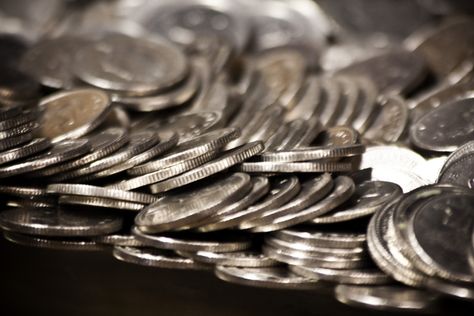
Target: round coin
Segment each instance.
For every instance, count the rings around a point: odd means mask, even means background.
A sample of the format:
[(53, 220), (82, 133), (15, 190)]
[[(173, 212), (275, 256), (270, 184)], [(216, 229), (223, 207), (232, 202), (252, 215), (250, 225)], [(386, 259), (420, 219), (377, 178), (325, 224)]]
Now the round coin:
[(290, 270), (297, 274), (311, 278), (328, 281), (347, 284), (374, 285), (378, 285), (390, 283), (393, 281), (389, 276), (377, 269), (353, 269), (349, 270), (314, 267), (290, 266)]

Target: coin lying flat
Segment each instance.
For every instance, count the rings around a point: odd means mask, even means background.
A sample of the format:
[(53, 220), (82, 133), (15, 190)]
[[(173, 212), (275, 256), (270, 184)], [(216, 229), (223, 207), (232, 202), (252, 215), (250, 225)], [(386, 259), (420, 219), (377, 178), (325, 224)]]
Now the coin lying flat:
[(423, 311), (433, 309), (437, 299), (438, 295), (425, 291), (402, 286), (391, 285), (377, 286), (364, 286), (346, 285), (338, 285), (335, 289), (335, 293), (337, 300), (345, 304), (363, 307), (374, 308), (379, 310), (414, 311)]
[(95, 128), (105, 119), (106, 115), (110, 109), (110, 98), (106, 93), (97, 89), (86, 88), (59, 92), (42, 99), (39, 106), (44, 109), (41, 119), (41, 124), (40, 135), (51, 139), (53, 143), (70, 138), (77, 138), (91, 131)]
[(238, 267), (248, 267), (253, 268), (262, 267), (266, 267), (278, 265), (278, 262), (271, 259), (267, 257), (259, 252), (247, 250), (248, 251), (224, 252), (219, 252), (203, 251), (191, 252), (183, 253), (183, 255), (188, 256), (200, 262), (225, 266)]
[(200, 221), (209, 216), (222, 207), (227, 205), (236, 195), (240, 195), (241, 191), (248, 191), (251, 185), (249, 176), (242, 173), (235, 173), (211, 184), (203, 187), (178, 194), (170, 195), (149, 206), (140, 213), (135, 219), (135, 223), (141, 231), (149, 233), (154, 233), (187, 226)]
[(460, 146), (473, 138), (473, 131), (471, 113), (474, 113), (474, 98), (468, 98), (445, 104), (429, 112), (419, 119), (410, 129), (410, 139), (414, 145), (427, 150), (442, 152), (452, 152)]
[(368, 285), (370, 284), (375, 285), (391, 283), (391, 278), (384, 273), (377, 269), (346, 270), (340, 269), (333, 269), (314, 267), (291, 266), (290, 270), (297, 274), (322, 280), (335, 282), (349, 284), (361, 284)]
[(115, 246), (113, 252), (114, 257), (122, 261), (147, 266), (176, 269), (185, 269), (200, 270), (208, 268), (208, 266), (204, 264), (196, 262), (193, 259), (182, 257), (173, 252), (159, 249), (139, 247)]
[(132, 235), (128, 235), (117, 233), (115, 234), (102, 235), (100, 236), (92, 237), (92, 240), (100, 244), (102, 244), (114, 246), (137, 247), (145, 247), (147, 246), (143, 243), (139, 241)]
[(87, 212), (86, 213), (78, 211), (58, 209), (51, 210), (47, 209), (24, 209), (18, 208), (1, 212), (0, 218), (0, 225), (3, 229), (19, 233), (46, 236), (64, 236), (68, 237), (79, 236), (86, 237), (112, 233), (122, 228), (122, 221), (121, 217), (104, 214)]
[(96, 207), (116, 210), (120, 210), (139, 211), (144, 208), (146, 204), (107, 198), (89, 196), (67, 195), (61, 195), (58, 200), (60, 205), (76, 205), (91, 206)]
[(218, 232), (202, 234), (187, 232), (171, 233), (160, 235), (151, 235), (141, 232), (137, 227), (133, 227), (132, 232), (137, 239), (151, 246), (162, 249), (169, 249), (185, 251), (202, 251), (225, 252), (231, 252), (249, 249), (253, 243), (247, 235), (237, 233), (233, 234), (223, 234)]
[(303, 173), (332, 172), (342, 172), (353, 171), (355, 167), (353, 162), (323, 162), (313, 161), (311, 162), (293, 162), (289, 163), (275, 162), (244, 162), (237, 167), (238, 171), (253, 173), (292, 173), (299, 172)]
[(11, 242), (25, 246), (58, 250), (79, 251), (102, 251), (106, 249), (106, 247), (91, 240), (87, 239), (65, 238), (67, 237), (55, 238), (51, 237), (35, 236), (11, 232), (4, 232), (4, 237)]
[(337, 147), (334, 146), (330, 147), (313, 147), (299, 148), (295, 150), (289, 151), (267, 152), (262, 154), (261, 157), (262, 161), (277, 162), (309, 161), (314, 160), (328, 158), (341, 157), (345, 157), (357, 155), (361, 155), (365, 150), (365, 146), (358, 144), (360, 145), (353, 145)]
[(287, 269), (278, 267), (264, 268), (254, 268), (232, 267), (221, 265), (216, 265), (215, 273), (218, 278), (228, 282), (246, 285), (269, 288), (298, 289), (315, 289), (320, 286), (317, 280), (298, 276), (288, 271)]
[(360, 247), (365, 245), (366, 239), (365, 234), (358, 234), (327, 232), (323, 232), (308, 228), (304, 229), (290, 228), (291, 229), (286, 229), (275, 232), (275, 236), (280, 239), (292, 243), (298, 243), (323, 247), (342, 248)]

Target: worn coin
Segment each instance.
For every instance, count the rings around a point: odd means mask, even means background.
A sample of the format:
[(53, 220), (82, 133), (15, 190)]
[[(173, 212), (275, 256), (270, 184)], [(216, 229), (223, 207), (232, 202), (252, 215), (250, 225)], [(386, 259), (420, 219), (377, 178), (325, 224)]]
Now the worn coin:
[(107, 198), (88, 196), (66, 195), (62, 195), (59, 199), (59, 204), (73, 205), (77, 205), (90, 206), (109, 209), (120, 210), (139, 211), (145, 207), (145, 203), (139, 203), (120, 200)]
[(290, 270), (297, 274), (316, 279), (335, 282), (339, 283), (350, 284), (373, 285), (377, 285), (391, 283), (392, 280), (389, 276), (377, 269), (353, 269), (349, 270), (314, 267), (290, 266)]
[(274, 233), (277, 238), (292, 243), (306, 244), (311, 246), (315, 246), (336, 248), (340, 248), (363, 247), (366, 242), (366, 234), (360, 234), (339, 232), (327, 232), (319, 231), (313, 228), (293, 228), (280, 230)]
[(56, 93), (42, 99), (39, 105), (43, 111), (40, 121), (40, 135), (51, 139), (53, 143), (70, 138), (77, 138), (86, 134), (96, 128), (105, 119), (106, 115), (110, 109), (110, 99), (107, 93), (97, 89), (89, 88), (81, 88), (83, 89), (70, 90)]
[(230, 252), (220, 252), (202, 251), (181, 253), (184, 255), (192, 258), (199, 262), (204, 262), (204, 263), (235, 267), (248, 267), (252, 268), (263, 267), (268, 267), (278, 265), (278, 262), (274, 260), (267, 257), (259, 252), (249, 250)]
[(44, 138), (33, 139), (31, 142), (25, 144), (20, 147), (14, 148), (4, 152), (0, 152), (0, 164), (10, 163), (10, 162), (36, 154), (44, 150), (48, 149), (51, 145), (50, 141)]

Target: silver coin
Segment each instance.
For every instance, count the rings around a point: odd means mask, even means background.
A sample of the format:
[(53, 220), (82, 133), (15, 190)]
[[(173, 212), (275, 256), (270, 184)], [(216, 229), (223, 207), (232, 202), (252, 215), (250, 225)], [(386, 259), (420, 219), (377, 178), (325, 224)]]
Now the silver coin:
[(294, 213), (290, 213), (273, 219), (271, 223), (257, 228), (259, 232), (267, 232), (274, 231), (296, 225), (311, 220), (332, 210), (349, 199), (355, 190), (355, 186), (353, 182), (350, 178), (343, 176), (339, 176), (334, 181), (334, 187), (330, 194), (314, 204)]
[(132, 202), (106, 198), (89, 196), (62, 195), (59, 199), (59, 204), (91, 206), (96, 207), (109, 209), (120, 210), (138, 211), (142, 210), (145, 206), (145, 204), (141, 203)]
[(204, 264), (196, 262), (189, 258), (185, 258), (178, 255), (172, 251), (168, 251), (159, 249), (139, 247), (115, 246), (113, 252), (113, 256), (119, 260), (130, 263), (153, 267), (177, 269), (182, 269), (201, 270), (206, 269), (209, 267)]
[(238, 267), (247, 267), (251, 268), (266, 267), (274, 266), (279, 264), (278, 262), (265, 256), (262, 253), (254, 251), (246, 250), (247, 251), (225, 252), (220, 252), (202, 251), (181, 253), (185, 256), (188, 256), (200, 262), (225, 266)]
[(288, 202), (300, 192), (300, 184), (298, 178), (294, 176), (290, 177), (276, 178), (271, 181), (271, 185), (269, 193), (259, 202), (239, 212), (233, 214), (227, 217), (225, 221), (231, 222), (235, 222), (239, 225), (238, 229), (246, 229), (252, 227), (253, 220), (258, 218), (262, 214), (270, 210), (281, 206)]
[(51, 145), (50, 141), (44, 138), (38, 138), (32, 140), (32, 141), (19, 147), (8, 150), (9, 151), (0, 152), (0, 164), (10, 163), (10, 162), (36, 154), (44, 150), (48, 149)]
[(287, 251), (296, 253), (299, 252), (310, 255), (321, 256), (331, 256), (345, 258), (349, 258), (353, 259), (360, 258), (362, 259), (366, 257), (366, 250), (362, 247), (346, 248), (342, 248), (338, 247), (336, 248), (319, 246), (320, 245), (311, 245), (307, 243), (303, 242), (290, 242), (273, 237), (265, 238), (265, 245), (284, 251), (287, 250)]
[(304, 229), (290, 228), (291, 229), (286, 229), (275, 232), (275, 236), (280, 239), (292, 243), (306, 244), (311, 246), (315, 246), (335, 248), (340, 248), (363, 247), (366, 242), (366, 235), (362, 234), (329, 232), (324, 232), (308, 228)]
[(25, 246), (58, 250), (79, 251), (103, 251), (107, 248), (105, 246), (97, 243), (88, 239), (79, 239), (73, 238), (67, 239), (64, 237), (59, 238), (36, 236), (29, 235), (16, 233), (12, 232), (3, 232), (4, 236), (8, 241)]
[(137, 247), (146, 247), (146, 245), (139, 241), (132, 235), (128, 235), (116, 233), (116, 234), (103, 235), (94, 237), (92, 237), (92, 240), (100, 244), (102, 244), (114, 246)]
[(234, 128), (227, 128), (225, 129), (220, 129), (202, 134), (185, 142), (183, 142), (169, 153), (145, 164), (139, 165), (129, 170), (128, 173), (132, 175), (142, 175), (160, 170), (202, 155), (210, 151), (217, 150), (230, 141), (238, 137), (240, 132)]
[(256, 173), (309, 173), (332, 172), (344, 172), (353, 171), (357, 169), (354, 162), (324, 162), (313, 161), (309, 162), (244, 162), (235, 168), (241, 172)]
[(472, 122), (471, 113), (474, 113), (474, 98), (468, 98), (462, 100), (454, 101), (439, 107), (429, 112), (419, 119), (410, 129), (410, 139), (413, 144), (420, 148), (433, 151), (442, 152), (451, 152), (455, 150), (463, 144), (472, 139)]
[(39, 105), (43, 110), (40, 122), (41, 123), (40, 134), (43, 137), (50, 138), (54, 143), (69, 138), (77, 138), (84, 135), (97, 127), (105, 119), (106, 115), (110, 109), (110, 97), (104, 92), (98, 89), (86, 88), (81, 89), (71, 90), (56, 93), (42, 99)]
[(268, 193), (270, 187), (268, 179), (264, 177), (255, 177), (251, 179), (252, 183), (252, 188), (250, 192), (248, 192), (246, 196), (239, 200), (223, 208), (204, 220), (196, 229), (201, 232), (206, 232), (225, 229), (235, 226), (240, 222), (236, 220), (235, 215), (247, 208), (259, 200)]
[(299, 289), (316, 289), (320, 287), (317, 280), (298, 276), (290, 272), (287, 268), (283, 267), (250, 268), (245, 267), (232, 267), (221, 265), (216, 265), (215, 273), (218, 278), (228, 282), (244, 285), (268, 288)]
[(453, 161), (446, 163), (444, 169), (440, 171), (440, 173), (437, 182), (442, 183), (464, 186), (471, 188), (473, 187), (473, 182), (474, 176), (470, 167), (471, 163), (474, 158), (474, 155), (471, 153), (467, 153)]
[(153, 235), (149, 235), (142, 232), (136, 227), (132, 228), (132, 232), (137, 239), (151, 246), (162, 249), (169, 249), (185, 251), (202, 251), (225, 252), (232, 252), (249, 249), (252, 244), (251, 240), (248, 235), (225, 233), (209, 233), (205, 234), (185, 232), (173, 234)]
[(281, 249), (266, 245), (262, 248), (265, 255), (277, 261), (291, 265), (310, 267), (314, 266), (323, 268), (338, 269), (349, 269), (364, 268), (368, 266), (368, 262), (367, 258), (355, 257), (344, 257), (318, 253), (309, 253), (297, 250)]
[(71, 170), (70, 171), (55, 175), (52, 179), (57, 182), (86, 176), (104, 170), (121, 163), (145, 151), (159, 142), (158, 135), (152, 131), (143, 131), (141, 132), (134, 132), (130, 134), (129, 143), (110, 155), (94, 161), (77, 169)]
[(364, 138), (375, 141), (381, 141), (387, 143), (391, 143), (400, 140), (405, 131), (408, 124), (409, 116), (409, 111), (407, 105), (400, 97), (394, 96), (389, 96), (384, 98), (379, 98), (378, 103), (381, 107), (380, 112), (373, 123), (371, 125), (364, 133)]
[(261, 161), (276, 162), (286, 162), (309, 161), (328, 158), (343, 157), (347, 157), (361, 155), (365, 150), (365, 146), (359, 144), (355, 145), (339, 146), (324, 147), (326, 146), (302, 147), (288, 151), (282, 151), (274, 152), (268, 151), (259, 156), (263, 160)]
[(314, 204), (322, 199), (332, 190), (334, 184), (330, 175), (326, 173), (321, 176), (310, 179), (302, 183), (300, 192), (290, 201), (288, 203), (284, 204), (277, 208), (273, 208), (260, 214), (259, 217), (250, 222), (248, 221), (244, 224), (246, 228), (251, 228), (253, 232), (260, 232), (260, 228), (271, 224), (275, 219), (292, 213), (296, 213)]
[(331, 126), (335, 124), (340, 115), (343, 111), (343, 98), (342, 87), (340, 82), (330, 78), (325, 78), (322, 82), (323, 93), (325, 94), (324, 102), (318, 107), (317, 112), (320, 117), (321, 123), (325, 126)]
[(309, 120), (314, 114), (317, 109), (323, 101), (324, 93), (322, 87), (320, 78), (315, 76), (309, 76), (306, 80), (301, 92), (301, 96), (294, 106), (285, 115), (285, 119), (289, 121), (301, 119)]
[(357, 77), (356, 82), (359, 88), (361, 93), (361, 97), (359, 101), (357, 114), (353, 120), (352, 123), (353, 128), (357, 130), (360, 133), (364, 133), (369, 127), (375, 118), (377, 113), (377, 109), (376, 98), (378, 97), (379, 93), (375, 84), (370, 78), (361, 77)]
[(6, 130), (0, 131), (0, 140), (4, 140), (12, 137), (19, 136), (25, 134), (30, 133), (38, 129), (39, 128), (39, 124), (35, 122), (29, 122)]
[(474, 288), (471, 283), (461, 283), (457, 282), (455, 283), (447, 281), (442, 279), (434, 278), (429, 278), (425, 285), (428, 289), (447, 295), (457, 298), (473, 301), (474, 299)]
[(166, 168), (140, 176), (108, 185), (108, 187), (116, 189), (127, 190), (131, 190), (152, 184), (172, 178), (178, 175), (198, 167), (208, 162), (214, 158), (218, 155), (218, 151), (209, 151), (209, 152), (200, 156), (190, 159), (186, 160), (182, 162)]
[(365, 217), (374, 213), (381, 208), (388, 202), (402, 194), (402, 189), (395, 183), (379, 181), (367, 181), (356, 186), (355, 192), (348, 205), (344, 205), (336, 209), (327, 215), (318, 217), (312, 220), (314, 221), (312, 222), (321, 224), (326, 223), (336, 223), (351, 220), (362, 217)]
[(88, 43), (86, 39), (72, 36), (63, 36), (55, 38), (43, 39), (27, 50), (27, 52), (22, 56), (19, 67), (40, 81), (44, 86), (56, 89), (70, 88), (74, 86), (74, 75), (72, 71), (72, 66), (71, 61), (78, 50)]
[(97, 213), (87, 213), (77, 211), (58, 209), (54, 210), (42, 209), (22, 209), (18, 208), (4, 211), (0, 215), (0, 225), (2, 229), (19, 233), (25, 234), (47, 236), (61, 236), (70, 237), (77, 236), (86, 237), (112, 233), (122, 228), (122, 219), (121, 217)]
[(18, 128), (19, 126), (27, 124), (32, 122), (38, 119), (39, 115), (38, 111), (34, 110), (25, 110), (20, 114), (15, 117), (6, 120), (0, 121), (0, 130), (3, 131), (12, 130), (10, 129)]
[(117, 103), (135, 111), (148, 112), (167, 109), (181, 106), (192, 99), (198, 91), (199, 87), (199, 79), (195, 71), (192, 71), (189, 78), (186, 79), (184, 83), (170, 91), (148, 96), (129, 96), (113, 95), (112, 100)]
[(472, 267), (469, 261), (469, 251), (471, 247), (471, 237), (470, 233), (473, 220), (472, 217), (471, 206), (474, 199), (474, 195), (460, 194), (446, 194), (431, 199), (416, 210), (409, 220), (408, 233), (408, 242), (413, 249), (420, 260), (414, 260), (415, 265), (421, 270), (430, 275), (435, 275), (452, 281), (467, 282), (474, 282), (474, 277), (472, 271)]
[(345, 76), (338, 76), (334, 79), (338, 81), (341, 88), (342, 98), (341, 103), (343, 103), (343, 109), (336, 120), (335, 125), (351, 125), (357, 114), (360, 112), (362, 103), (360, 100), (362, 97), (362, 93), (356, 78)]
[(85, 154), (90, 150), (90, 146), (87, 140), (72, 140), (70, 141), (63, 141), (54, 145), (54, 146), (45, 153), (27, 160), (23, 162), (12, 165), (6, 166), (0, 168), (0, 177), (8, 177), (31, 172), (37, 170), (72, 159)]
[(166, 131), (170, 132), (174, 132), (178, 134), (181, 143), (189, 140), (195, 137), (218, 128), (222, 127), (223, 122), (221, 113), (217, 112), (201, 112), (197, 113), (194, 113), (178, 115), (159, 119), (153, 116), (146, 116), (143, 120), (139, 120), (132, 124), (132, 130), (142, 128), (151, 129), (157, 132), (162, 132)]
[(26, 198), (39, 197), (47, 195), (46, 190), (47, 189), (40, 187), (20, 186), (8, 185), (1, 185), (0, 188), (0, 193), (19, 197)]
[[(226, 206), (229, 202), (243, 191), (249, 191), (251, 184), (249, 175), (241, 173), (236, 173), (203, 187), (192, 190), (185, 191), (181, 193), (167, 196), (143, 210), (135, 219), (135, 223), (141, 231), (149, 233), (154, 233), (182, 227), (186, 227), (200, 221), (214, 213), (219, 209)], [(172, 208), (173, 212), (169, 212)]]
[(337, 300), (347, 305), (370, 308), (381, 310), (408, 311), (423, 311), (435, 309), (436, 302), (439, 296), (429, 292), (404, 286), (394, 285), (372, 286), (359, 286), (342, 284), (335, 287), (335, 295)]
[(64, 163), (40, 170), (35, 174), (39, 176), (49, 176), (78, 168), (109, 155), (121, 148), (127, 143), (129, 139), (127, 131), (121, 128), (110, 128), (83, 138), (88, 139), (91, 148), (89, 153), (81, 157)]
[(152, 195), (144, 193), (126, 191), (95, 186), (82, 184), (49, 184), (46, 189), (47, 193), (67, 195), (87, 196), (92, 197), (98, 197), (111, 199), (115, 199), (125, 201), (134, 202), (146, 204), (150, 204), (157, 201), (159, 199)]
[(396, 241), (393, 235), (393, 230), (390, 229), (390, 221), (396, 206), (400, 199), (400, 197), (390, 202), (373, 216), (368, 227), (367, 242), (369, 251), (372, 258), (380, 269), (398, 281), (409, 286), (413, 286), (418, 287), (422, 286), (426, 283), (427, 277), (417, 269), (413, 265), (404, 255), (399, 252), (394, 252), (399, 246), (392, 247), (388, 244), (392, 244)]
[(290, 270), (297, 274), (312, 278), (315, 278), (321, 280), (347, 284), (374, 285), (378, 285), (391, 283), (393, 281), (389, 276), (377, 269), (353, 269), (349, 270), (314, 267), (290, 266)]
[(148, 95), (162, 89), (170, 87), (182, 81), (189, 71), (189, 66), (183, 53), (171, 44), (165, 41), (157, 41), (131, 37), (126, 35), (116, 33), (104, 36), (99, 42), (88, 44), (77, 52), (74, 63), (74, 72), (76, 76), (85, 82), (96, 87), (129, 95)]
[(222, 153), (222, 155), (211, 161), (192, 170), (167, 180), (151, 185), (150, 189), (152, 193), (159, 193), (168, 191), (197, 181), (210, 176), (227, 169), (259, 153), (264, 149), (261, 142), (253, 142), (231, 150)]

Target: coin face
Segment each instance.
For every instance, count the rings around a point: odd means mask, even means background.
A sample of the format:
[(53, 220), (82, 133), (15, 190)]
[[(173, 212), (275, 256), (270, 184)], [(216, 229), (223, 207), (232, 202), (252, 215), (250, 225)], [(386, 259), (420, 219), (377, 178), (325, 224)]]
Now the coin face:
[(460, 146), (473, 138), (473, 133), (472, 116), (474, 112), (474, 99), (468, 98), (461, 100), (452, 102), (437, 108), (429, 112), (417, 121), (410, 129), (410, 140), (418, 147), (428, 150), (440, 152), (451, 152)]
[(35, 77), (44, 86), (56, 89), (66, 88), (70, 88), (74, 86), (74, 76), (71, 61), (78, 50), (88, 43), (87, 39), (71, 36), (65, 36), (61, 37), (55, 38), (40, 41), (32, 47), (28, 49), (21, 59), (20, 64), (21, 69)]
[[(167, 198), (151, 205), (138, 215), (135, 220), (135, 224), (143, 231), (152, 233), (188, 225), (196, 221), (198, 221), (212, 214), (218, 208), (222, 207), (232, 196), (236, 194), (246, 186), (250, 184), (250, 179), (248, 175), (240, 173), (236, 173), (217, 182), (196, 190), (167, 197)], [(215, 199), (218, 195), (220, 199)]]
[(44, 110), (41, 120), (40, 134), (44, 137), (50, 138), (54, 142), (69, 138), (77, 138), (94, 129), (97, 125), (101, 123), (110, 108), (110, 100), (107, 94), (98, 89), (79, 89), (63, 92), (59, 92), (41, 100), (40, 105)]
[(104, 37), (101, 41), (85, 46), (77, 52), (74, 65), (75, 74), (82, 80), (96, 87), (131, 95), (147, 95), (164, 88), (170, 87), (179, 82), (186, 76), (188, 69), (188, 64), (182, 52), (177, 49), (170, 43), (151, 41), (141, 38), (133, 38), (125, 35), (113, 34)]

